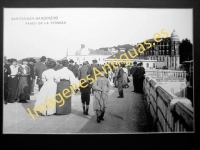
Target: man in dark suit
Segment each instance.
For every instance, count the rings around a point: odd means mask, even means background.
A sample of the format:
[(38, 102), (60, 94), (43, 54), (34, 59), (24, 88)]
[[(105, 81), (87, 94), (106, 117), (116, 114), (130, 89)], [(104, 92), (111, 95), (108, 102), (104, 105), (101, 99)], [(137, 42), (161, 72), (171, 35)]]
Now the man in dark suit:
[(28, 83), (29, 87), (29, 91), (30, 89), (29, 94), (33, 93), (32, 92), (32, 85), (35, 80), (35, 76), (34, 67), (33, 65), (35, 60), (33, 58), (29, 58), (31, 59), (28, 59), (28, 64), (26, 65), (30, 67), (30, 77), (29, 75), (30, 78)]
[[(93, 69), (96, 68), (98, 70), (102, 70), (100, 69), (101, 67), (101, 66), (97, 64), (97, 60), (92, 60), (93, 64), (89, 67), (88, 72), (87, 74), (90, 75), (89, 78), (93, 78), (95, 81), (95, 78)], [(92, 88), (92, 95), (94, 91), (93, 90)]]
[(75, 76), (75, 68), (73, 64), (75, 62), (71, 59), (69, 62), (68, 67), (68, 69), (72, 71), (74, 74)]
[(134, 91), (131, 92), (138, 92), (136, 82), (137, 84), (137, 79), (138, 71), (137, 62), (134, 62), (132, 67), (131, 68), (130, 73), (131, 71), (133, 82)]
[(94, 73), (93, 69), (96, 68), (96, 69), (101, 70), (100, 67), (101, 69), (101, 66), (97, 64), (97, 60), (91, 60), (93, 61), (93, 65), (92, 63), (88, 70), (88, 74), (90, 74), (89, 78), (90, 77), (93, 78), (95, 81)]
[(44, 83), (43, 84), (42, 78), (42, 74), (46, 69), (47, 71), (47, 66), (45, 65), (46, 59), (46, 57), (44, 56), (42, 56), (39, 62), (36, 63), (34, 68), (35, 74), (37, 77), (36, 85), (37, 84), (38, 84), (39, 90), (40, 92), (40, 90)]
[(117, 75), (118, 85), (118, 90), (119, 94), (118, 98), (123, 98), (124, 97), (123, 90), (123, 86), (122, 88), (123, 84), (123, 77), (124, 71), (122, 67), (125, 66), (125, 65), (121, 63), (119, 67), (119, 70)]
[(75, 73), (75, 77), (78, 77), (78, 72), (79, 64), (78, 66), (77, 62), (75, 62), (74, 69)]
[(138, 91), (139, 93), (143, 93), (143, 82), (144, 78), (145, 70), (143, 66), (143, 65), (142, 61), (140, 64), (139, 62), (139, 66), (138, 71), (139, 69), (138, 78)]
[(56, 71), (63, 68), (62, 63), (62, 61), (58, 60), (57, 62), (59, 63), (55, 66), (54, 70)]

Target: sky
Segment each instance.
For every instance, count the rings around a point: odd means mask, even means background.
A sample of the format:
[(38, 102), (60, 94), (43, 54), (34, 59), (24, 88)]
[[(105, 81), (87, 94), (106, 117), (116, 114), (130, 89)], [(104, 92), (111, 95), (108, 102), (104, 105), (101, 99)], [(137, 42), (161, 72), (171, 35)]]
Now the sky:
[[(61, 59), (66, 56), (68, 50), (68, 55), (74, 55), (76, 50), (81, 49), (81, 44), (85, 44), (86, 48), (95, 49), (103, 47), (111, 47), (126, 44), (130, 44), (134, 45), (138, 43), (142, 42), (146, 39), (152, 39), (155, 33), (160, 33), (164, 37), (161, 33), (162, 29), (169, 34), (170, 37), (174, 29), (179, 37), (180, 40), (187, 38), (193, 43), (193, 9), (168, 9), (124, 8), (4, 8), (4, 27), (3, 25), (4, 36), (3, 40), (4, 44), (4, 54), (8, 59), (13, 58), (20, 59), (28, 57), (39, 57), (44, 56), (56, 59)], [(63, 24), (54, 24), (57, 22), (61, 22)], [(26, 20), (24, 19), (31, 19), (32, 20)]]

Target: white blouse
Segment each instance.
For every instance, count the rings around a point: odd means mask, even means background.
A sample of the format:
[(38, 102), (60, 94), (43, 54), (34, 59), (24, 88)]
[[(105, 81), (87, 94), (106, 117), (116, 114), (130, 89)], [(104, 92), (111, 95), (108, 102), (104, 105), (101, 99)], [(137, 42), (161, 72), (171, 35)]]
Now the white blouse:
[(48, 80), (52, 81), (55, 81), (56, 75), (56, 71), (53, 69), (49, 69), (45, 71), (42, 73), (42, 81), (45, 82), (50, 81)]
[(13, 75), (17, 75), (19, 66), (15, 65), (17, 66), (11, 65), (10, 64), (11, 74), (10, 73), (11, 77)]
[(26, 74), (27, 73), (25, 68), (29, 66), (25, 65), (21, 65), (24, 69), (24, 74)]
[(70, 80), (71, 84), (73, 84), (77, 83), (77, 79), (75, 77), (73, 72), (66, 67), (64, 67), (61, 69), (56, 71), (56, 78), (57, 82), (60, 82), (61, 79)]

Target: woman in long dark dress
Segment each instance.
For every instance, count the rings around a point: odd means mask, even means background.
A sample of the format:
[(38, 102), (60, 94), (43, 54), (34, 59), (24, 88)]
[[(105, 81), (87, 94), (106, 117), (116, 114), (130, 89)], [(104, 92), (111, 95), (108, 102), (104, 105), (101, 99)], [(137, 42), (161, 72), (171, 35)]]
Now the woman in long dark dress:
[(14, 59), (9, 60), (11, 61), (10, 69), (11, 73), (8, 79), (8, 90), (7, 101), (8, 103), (12, 103), (16, 101), (17, 97), (18, 81), (19, 83), (18, 70), (19, 66), (17, 65), (17, 61), (18, 60)]
[(19, 78), (18, 93), (18, 98), (20, 99), (19, 102), (22, 103), (27, 103), (26, 99), (27, 100), (30, 100), (29, 83), (28, 85), (30, 78), (30, 67), (27, 66), (28, 60), (24, 59), (22, 61), (22, 65), (18, 68), (19, 74)]
[[(56, 104), (56, 115), (66, 115), (71, 113), (71, 96), (68, 95), (72, 95), (71, 94), (70, 84), (75, 84), (77, 80), (76, 79), (73, 72), (69, 70), (67, 66), (68, 66), (68, 62), (67, 60), (63, 60), (62, 62), (63, 68), (59, 70), (56, 71), (56, 79), (58, 83), (57, 86), (57, 94), (61, 93), (60, 94), (64, 100), (62, 102), (58, 103), (58, 102)], [(66, 89), (70, 90), (70, 92), (67, 94), (68, 96), (67, 98), (64, 96), (63, 95), (63, 90)], [(58, 101), (60, 101), (62, 100), (57, 98), (57, 101)]]

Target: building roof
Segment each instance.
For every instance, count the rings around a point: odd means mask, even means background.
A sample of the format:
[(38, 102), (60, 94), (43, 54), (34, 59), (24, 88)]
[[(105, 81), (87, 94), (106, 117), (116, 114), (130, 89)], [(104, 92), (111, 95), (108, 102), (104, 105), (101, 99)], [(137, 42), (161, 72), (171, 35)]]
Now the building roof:
[(112, 55), (110, 51), (98, 50), (94, 50), (96, 51), (92, 51), (87, 55)]
[[(134, 57), (134, 51), (131, 49), (130, 49), (126, 51), (120, 51), (117, 53), (105, 59), (117, 59), (115, 58), (120, 59), (120, 56), (123, 54), (126, 54), (127, 55), (129, 59), (138, 59), (138, 57), (134, 58), (131, 58), (128, 52), (129, 51)], [(124, 56), (122, 57), (121, 58), (122, 59), (126, 59), (126, 57)], [(136, 49), (137, 49), (136, 46), (132, 46)]]

